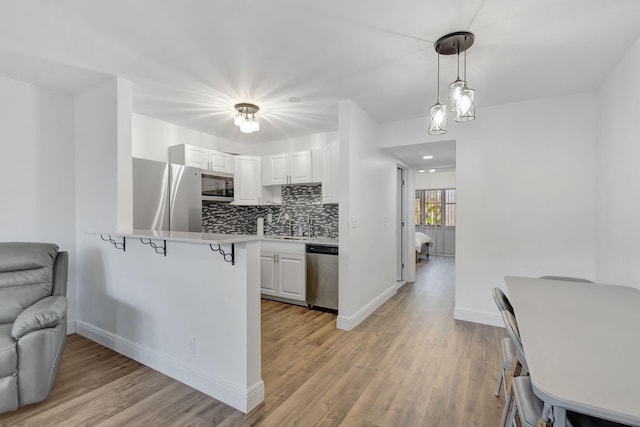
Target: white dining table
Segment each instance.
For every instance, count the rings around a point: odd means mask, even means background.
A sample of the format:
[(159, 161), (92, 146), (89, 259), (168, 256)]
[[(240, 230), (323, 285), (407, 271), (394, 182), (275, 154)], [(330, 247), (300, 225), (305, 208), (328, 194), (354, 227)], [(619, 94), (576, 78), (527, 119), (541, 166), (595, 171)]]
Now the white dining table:
[(508, 276), (505, 278), (509, 298), (513, 306), (535, 394), (548, 405), (553, 408), (554, 424), (560, 427), (566, 425), (566, 412), (569, 410), (631, 425), (640, 425), (640, 290), (630, 287)]

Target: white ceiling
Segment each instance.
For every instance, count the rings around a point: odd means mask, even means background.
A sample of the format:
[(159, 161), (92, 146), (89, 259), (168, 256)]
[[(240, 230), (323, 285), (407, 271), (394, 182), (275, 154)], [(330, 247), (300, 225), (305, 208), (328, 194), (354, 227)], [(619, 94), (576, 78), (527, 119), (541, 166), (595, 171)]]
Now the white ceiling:
[[(424, 0), (271, 0), (267, 1), (229, 0), (134, 0), (32, 0), (0, 2), (0, 74), (74, 93), (108, 75), (119, 75), (134, 82), (134, 111), (244, 143), (276, 140), (337, 129), (337, 102), (342, 99), (352, 99), (380, 123), (423, 116), (435, 99), (436, 61), (432, 43), (445, 33), (462, 30), (474, 31), (477, 41), (468, 52), (468, 80), (480, 107), (595, 90), (611, 67), (640, 35), (640, 0), (464, 0), (446, 1)], [(232, 123), (232, 105), (243, 100), (260, 104), (261, 132), (244, 136)], [(442, 57), (442, 87), (455, 78), (455, 57)], [(297, 104), (288, 101), (291, 97), (302, 98)]]

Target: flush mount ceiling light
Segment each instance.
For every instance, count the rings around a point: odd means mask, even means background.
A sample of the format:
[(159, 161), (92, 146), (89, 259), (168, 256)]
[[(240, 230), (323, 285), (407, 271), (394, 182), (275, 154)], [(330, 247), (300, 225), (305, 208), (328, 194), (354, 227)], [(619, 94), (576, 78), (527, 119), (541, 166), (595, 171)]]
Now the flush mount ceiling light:
[[(462, 31), (448, 34), (440, 38), (434, 45), (435, 50), (438, 56), (437, 99), (436, 104), (430, 107), (429, 114), (430, 118), (429, 129), (429, 134), (434, 135), (441, 135), (446, 133), (447, 115), (447, 106), (440, 103), (439, 97), (440, 81), (439, 77), (440, 61), (440, 55), (457, 55), (458, 65), (458, 73), (455, 81), (449, 85), (450, 110), (454, 113), (454, 118), (456, 122), (460, 122), (469, 121), (475, 119), (475, 108), (474, 103), (475, 91), (467, 86), (466, 75), (466, 51), (473, 45), (475, 38), (472, 32)], [(460, 79), (459, 72), (459, 60), (460, 53), (464, 53), (464, 67), (463, 80)]]
[(424, 159), (433, 159), (433, 156), (431, 155), (425, 155), (421, 157)]
[(259, 131), (260, 127), (259, 122), (255, 115), (260, 109), (257, 105), (249, 103), (239, 103), (233, 106), (237, 112), (237, 113), (234, 119), (234, 124), (240, 127), (240, 131), (244, 133), (250, 133), (254, 132)]

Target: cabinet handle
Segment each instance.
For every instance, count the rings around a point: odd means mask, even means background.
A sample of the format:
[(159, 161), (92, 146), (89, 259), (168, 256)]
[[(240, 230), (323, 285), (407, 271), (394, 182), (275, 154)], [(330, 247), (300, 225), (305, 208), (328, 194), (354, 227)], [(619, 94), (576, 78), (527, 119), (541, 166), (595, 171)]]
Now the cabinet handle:
[(273, 262), (276, 263), (277, 262), (276, 259), (276, 254), (273, 254)]

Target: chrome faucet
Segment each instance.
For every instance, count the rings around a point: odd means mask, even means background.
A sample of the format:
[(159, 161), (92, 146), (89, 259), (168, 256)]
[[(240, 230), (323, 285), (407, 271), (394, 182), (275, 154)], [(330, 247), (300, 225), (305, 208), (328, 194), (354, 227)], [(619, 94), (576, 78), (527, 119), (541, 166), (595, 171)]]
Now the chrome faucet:
[(307, 222), (308, 234), (307, 234), (309, 238), (313, 237), (313, 233), (312, 222), (310, 216), (310, 212), (308, 212), (307, 217)]
[(288, 231), (287, 236), (292, 236), (292, 226), (291, 217), (289, 213), (286, 208), (282, 207), (280, 213), (278, 217), (278, 223), (282, 222), (282, 220), (287, 221), (288, 221)]

